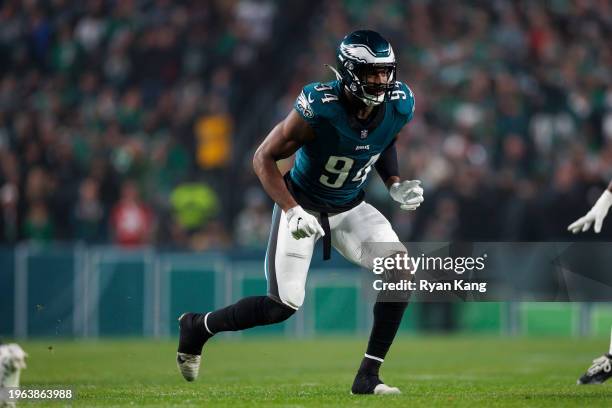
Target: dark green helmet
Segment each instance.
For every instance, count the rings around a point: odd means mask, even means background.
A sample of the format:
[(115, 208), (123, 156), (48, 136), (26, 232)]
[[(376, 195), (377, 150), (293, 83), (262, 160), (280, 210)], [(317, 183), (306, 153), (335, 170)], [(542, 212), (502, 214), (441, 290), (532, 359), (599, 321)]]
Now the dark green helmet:
[[(377, 105), (388, 100), (396, 82), (396, 60), (391, 44), (378, 33), (370, 30), (357, 30), (344, 37), (337, 50), (336, 57), (337, 75), (347, 90), (364, 103), (369, 106)], [(368, 77), (377, 75), (384, 79), (379, 82), (368, 82)]]

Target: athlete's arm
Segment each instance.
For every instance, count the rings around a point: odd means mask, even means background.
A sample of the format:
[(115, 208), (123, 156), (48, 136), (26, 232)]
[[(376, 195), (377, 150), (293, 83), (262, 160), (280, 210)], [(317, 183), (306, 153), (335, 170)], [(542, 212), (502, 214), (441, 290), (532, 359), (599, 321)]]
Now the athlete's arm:
[(375, 165), (375, 167), (382, 180), (388, 188), (395, 183), (400, 181), (399, 172), (398, 167), (399, 169), (396, 145), (396, 138), (391, 143), (382, 153)]
[(575, 234), (579, 232), (586, 232), (594, 222), (594, 229), (595, 233), (600, 233), (604, 220), (607, 215), (609, 210), (612, 205), (612, 181), (608, 184), (608, 188), (603, 193), (587, 214), (568, 226), (568, 230)]
[(375, 167), (381, 178), (387, 187), (392, 198), (401, 204), (401, 209), (408, 210), (416, 210), (424, 200), (423, 195), (423, 191), (419, 180), (410, 180), (400, 181), (398, 166), (397, 150), (395, 145), (396, 139), (394, 139), (388, 147), (384, 150), (376, 163)]
[(275, 162), (289, 157), (299, 149), (304, 144), (314, 139), (315, 135), (311, 127), (300, 117), (296, 111), (292, 110), (287, 117), (273, 128), (256, 151), (253, 160), (253, 167), (265, 190), (269, 195), (285, 212), (290, 231), (295, 239), (306, 238), (318, 234), (322, 237), (325, 233), (315, 217), (302, 209), (290, 193), (286, 186), (282, 175)]
[(265, 190), (274, 201), (285, 211), (298, 205), (288, 190), (276, 163), (278, 161), (289, 157), (293, 154), (305, 143), (314, 139), (314, 133), (311, 128), (299, 115), (295, 110), (292, 110), (287, 117), (273, 128), (255, 152), (253, 160), (253, 167)]

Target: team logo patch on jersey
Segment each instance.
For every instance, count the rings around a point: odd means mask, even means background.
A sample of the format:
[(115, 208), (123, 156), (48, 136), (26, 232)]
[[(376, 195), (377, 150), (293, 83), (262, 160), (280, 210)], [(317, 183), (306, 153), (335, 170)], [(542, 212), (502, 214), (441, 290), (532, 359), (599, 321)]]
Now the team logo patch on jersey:
[(309, 99), (305, 96), (304, 92), (302, 91), (298, 97), (296, 105), (298, 109), (305, 117), (309, 118), (313, 118), (314, 116), (314, 112), (310, 104), (310, 103)]
[(367, 138), (368, 136), (368, 130), (366, 129), (362, 129), (361, 131), (360, 138), (363, 139)]

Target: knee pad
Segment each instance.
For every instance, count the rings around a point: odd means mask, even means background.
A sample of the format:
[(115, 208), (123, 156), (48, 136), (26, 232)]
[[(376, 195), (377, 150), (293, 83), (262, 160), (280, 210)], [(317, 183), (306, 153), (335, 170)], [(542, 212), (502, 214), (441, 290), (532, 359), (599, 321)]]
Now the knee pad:
[(286, 320), (294, 314), (296, 310), (286, 305), (276, 301), (269, 297), (266, 297), (264, 304), (266, 316), (269, 323), (278, 323)]

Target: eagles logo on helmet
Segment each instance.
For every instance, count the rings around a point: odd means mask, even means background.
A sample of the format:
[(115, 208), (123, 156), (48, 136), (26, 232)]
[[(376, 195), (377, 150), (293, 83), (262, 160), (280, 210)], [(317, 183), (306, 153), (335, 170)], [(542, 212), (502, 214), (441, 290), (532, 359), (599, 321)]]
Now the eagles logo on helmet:
[[(378, 33), (370, 30), (358, 30), (347, 35), (340, 44), (336, 53), (336, 68), (331, 68), (347, 90), (351, 94), (368, 106), (378, 105), (389, 100), (391, 92), (395, 88), (396, 78), (396, 59), (391, 44)], [(367, 76), (377, 74), (382, 70), (386, 71), (386, 82), (367, 82)]]

